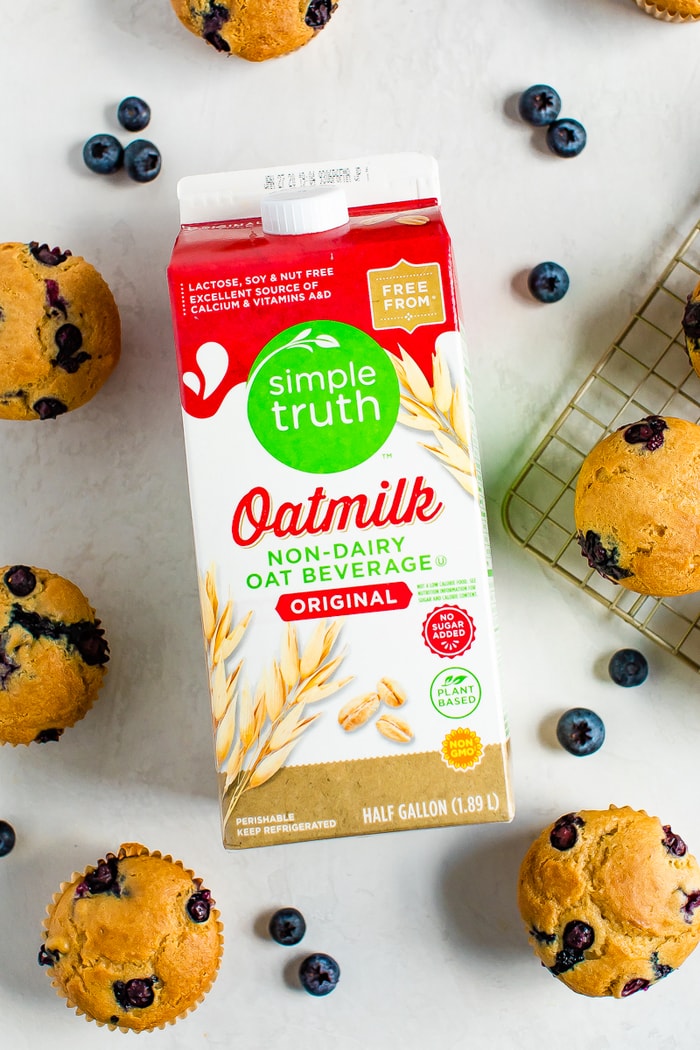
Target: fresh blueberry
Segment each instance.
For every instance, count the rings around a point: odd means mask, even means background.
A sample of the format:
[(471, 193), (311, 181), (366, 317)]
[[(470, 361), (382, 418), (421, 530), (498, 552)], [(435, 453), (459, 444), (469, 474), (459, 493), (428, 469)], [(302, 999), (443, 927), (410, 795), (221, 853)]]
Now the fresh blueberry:
[(605, 727), (599, 716), (589, 709), (581, 708), (574, 708), (565, 712), (560, 718), (557, 724), (557, 738), (562, 747), (573, 755), (580, 756), (585, 756), (595, 753), (603, 744), (605, 737)]
[(557, 92), (548, 85), (538, 84), (532, 86), (521, 94), (518, 105), (520, 115), (523, 120), (535, 126), (544, 126), (550, 124), (556, 120), (561, 109), (561, 99)]
[(552, 123), (547, 127), (546, 140), (549, 149), (558, 156), (566, 158), (576, 156), (581, 153), (586, 144), (587, 138), (586, 130), (580, 122), (570, 118), (563, 118)]
[(83, 147), (83, 158), (86, 165), (91, 171), (100, 174), (112, 174), (122, 167), (124, 156), (124, 151), (120, 143), (112, 134), (100, 133), (93, 136), (86, 141)]
[(337, 962), (331, 956), (321, 953), (314, 953), (303, 960), (299, 968), (299, 975), (302, 986), (310, 994), (316, 996), (324, 996), (330, 993), (337, 985), (340, 975), (340, 969)]
[(6, 821), (0, 819), (0, 857), (9, 854), (14, 847), (16, 838), (14, 828)]
[(150, 107), (145, 101), (138, 97), (130, 96), (123, 99), (120, 103), (118, 107), (117, 115), (119, 122), (126, 130), (134, 132), (143, 130), (149, 124), (151, 113)]
[(609, 662), (608, 668), (610, 677), (617, 685), (625, 687), (633, 687), (641, 684), (646, 680), (648, 673), (648, 662), (644, 655), (635, 649), (625, 648), (614, 653)]
[(143, 183), (151, 181), (157, 177), (161, 169), (161, 155), (157, 147), (150, 141), (143, 139), (137, 139), (128, 144), (124, 152), (124, 165), (127, 175), (135, 181)]
[(567, 272), (560, 264), (550, 261), (545, 261), (534, 267), (528, 275), (528, 288), (533, 297), (542, 303), (551, 303), (559, 301), (566, 293), (569, 287), (569, 277)]
[(269, 932), (273, 940), (282, 945), (289, 946), (298, 944), (302, 939), (306, 930), (306, 924), (302, 914), (296, 909), (292, 907), (286, 907), (275, 912), (269, 921)]

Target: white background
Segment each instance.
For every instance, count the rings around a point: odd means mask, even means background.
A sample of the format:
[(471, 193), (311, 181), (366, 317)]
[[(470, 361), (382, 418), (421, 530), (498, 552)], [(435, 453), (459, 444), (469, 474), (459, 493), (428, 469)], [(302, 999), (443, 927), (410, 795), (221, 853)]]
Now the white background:
[[(54, 745), (1, 749), (0, 816), (16, 825), (17, 846), (0, 864), (0, 1011), (3, 1046), (24, 1050), (50, 1039), (53, 1050), (106, 1046), (126, 1037), (84, 1022), (63, 1007), (35, 960), (45, 905), (62, 879), (126, 840), (139, 840), (195, 867), (216, 896), (226, 925), (226, 952), (218, 982), (196, 1014), (149, 1038), (158, 1046), (271, 1048), (498, 1047), (695, 1048), (700, 952), (666, 981), (625, 1001), (586, 1000), (552, 979), (533, 957), (515, 905), (516, 872), (526, 846), (542, 826), (568, 810), (626, 803), (659, 815), (700, 852), (697, 759), (700, 719), (697, 676), (515, 546), (500, 524), (501, 500), (524, 460), (629, 315), (698, 215), (700, 25), (666, 25), (642, 14), (629, 0), (344, 0), (327, 30), (296, 55), (258, 65), (219, 55), (183, 29), (164, 0), (35, 0), (3, 6), (0, 72), (3, 81), (0, 240), (46, 241), (85, 256), (101, 270), (115, 292), (124, 324), (124, 352), (118, 370), (92, 403), (51, 423), (1, 423), (0, 564), (32, 563), (69, 576), (85, 590), (105, 623), (113, 653), (102, 697), (87, 718)], [(454, 238), (469, 341), (494, 552), (505, 699), (511, 718), (517, 816), (512, 825), (404, 833), (226, 854), (220, 844), (189, 508), (165, 269), (178, 227), (175, 182), (186, 174), (406, 149), (434, 152), (440, 163), (446, 220)], [(115, 106), (127, 93), (145, 96), (154, 111), (147, 135), (163, 150), (163, 174), (150, 186), (96, 177), (81, 166), (81, 143), (95, 131), (116, 131)], [(546, 152), (542, 136), (514, 117), (517, 93), (536, 81), (551, 83), (563, 96), (563, 112), (586, 124), (590, 144), (576, 160), (561, 160)], [(553, 744), (553, 726), (561, 710), (578, 702), (598, 710), (608, 726), (605, 748), (590, 759), (574, 759)], [(293, 974), (302, 949), (328, 951), (341, 963), (341, 985), (319, 1001), (298, 990)], [(548, 257), (568, 267), (572, 287), (562, 303), (544, 308), (523, 296), (523, 273)], [(650, 680), (637, 690), (620, 690), (606, 678), (607, 659), (617, 647), (641, 643), (651, 662)], [(263, 936), (267, 915), (282, 904), (298, 905), (307, 917), (308, 935), (298, 950), (277, 947)]]

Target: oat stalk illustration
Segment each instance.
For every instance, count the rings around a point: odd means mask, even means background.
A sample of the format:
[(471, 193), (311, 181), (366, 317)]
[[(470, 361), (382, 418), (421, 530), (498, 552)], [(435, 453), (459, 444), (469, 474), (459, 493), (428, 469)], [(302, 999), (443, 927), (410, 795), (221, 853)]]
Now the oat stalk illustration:
[(399, 345), (400, 357), (390, 354), (399, 381), (401, 410), (397, 420), (404, 426), (432, 434), (433, 443), (417, 442), (436, 457), (466, 491), (472, 495), (476, 493), (476, 472), (469, 445), (469, 435), (463, 398), (459, 385), (453, 386), (448, 366), (440, 349), (436, 347), (432, 357), (433, 379), (432, 387), (414, 359)]
[[(224, 796), (227, 800), (224, 823), (228, 821), (244, 793), (266, 783), (282, 768), (299, 739), (318, 718), (322, 712), (308, 712), (308, 707), (332, 696), (352, 680), (354, 676), (337, 677), (346, 651), (335, 652), (343, 621), (322, 621), (317, 623), (304, 647), (300, 649), (296, 626), (288, 623), (284, 630), (279, 659), (272, 660), (260, 677), (254, 689), (245, 681), (240, 681), (240, 661), (230, 674), (222, 673), (226, 686), (225, 702), (220, 715), (215, 715), (215, 726), (218, 769), (225, 775)], [(212, 679), (221, 672), (212, 667)]]

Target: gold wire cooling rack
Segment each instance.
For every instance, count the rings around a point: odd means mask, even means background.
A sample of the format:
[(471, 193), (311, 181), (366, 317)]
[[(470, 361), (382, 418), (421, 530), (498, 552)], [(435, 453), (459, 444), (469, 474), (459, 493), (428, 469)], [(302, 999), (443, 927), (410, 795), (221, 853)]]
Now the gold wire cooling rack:
[(648, 414), (675, 416), (700, 423), (700, 379), (692, 369), (686, 352), (681, 324), (687, 297), (700, 279), (700, 221), (691, 231), (637, 311), (572, 398), (509, 489), (503, 503), (503, 522), (510, 536), (575, 585), (641, 631), (646, 636), (700, 672), (700, 592), (676, 598), (658, 598), (633, 593), (609, 581), (590, 568), (581, 553), (574, 528), (573, 505), (577, 477), (583, 459), (601, 437)]

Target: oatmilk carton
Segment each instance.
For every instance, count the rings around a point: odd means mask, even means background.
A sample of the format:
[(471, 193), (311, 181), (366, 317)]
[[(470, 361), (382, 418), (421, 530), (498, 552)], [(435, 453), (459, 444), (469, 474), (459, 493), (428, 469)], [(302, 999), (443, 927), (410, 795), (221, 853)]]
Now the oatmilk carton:
[(477, 448), (461, 334), (450, 240), (441, 217), (436, 163), (430, 156), (406, 154), (185, 178), (179, 186), (182, 225), (168, 271), (175, 333), (225, 847), (236, 848), (384, 831), (510, 820), (513, 812), (508, 766), (508, 743), (497, 674), (491, 571)]

